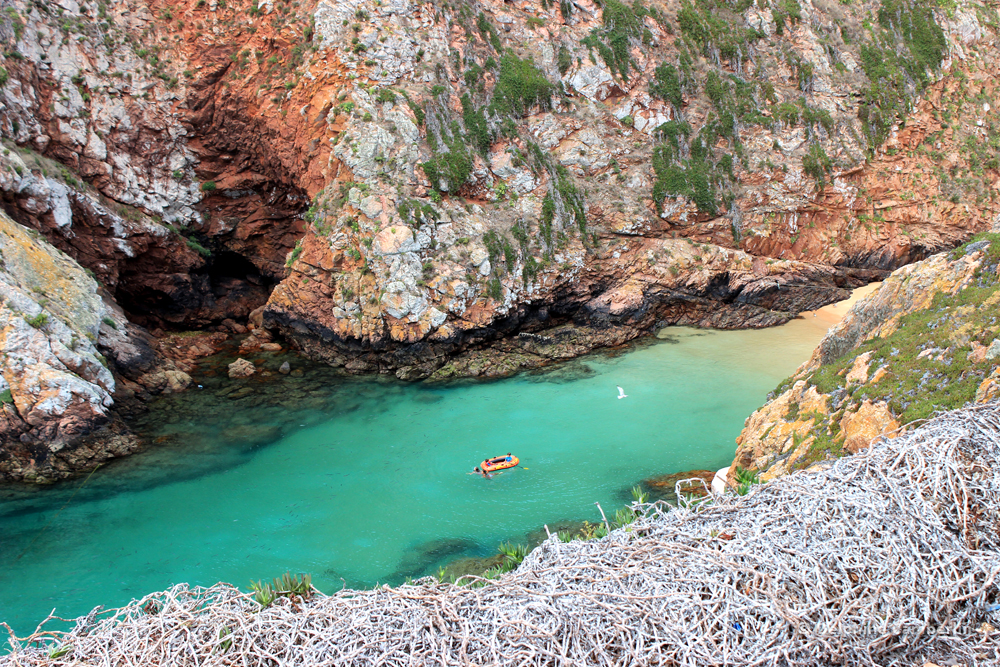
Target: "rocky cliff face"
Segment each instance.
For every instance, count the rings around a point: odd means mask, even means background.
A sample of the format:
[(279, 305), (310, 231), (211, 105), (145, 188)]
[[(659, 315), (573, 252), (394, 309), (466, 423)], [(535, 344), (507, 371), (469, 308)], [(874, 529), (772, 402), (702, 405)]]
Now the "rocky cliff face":
[(735, 480), (735, 466), (759, 471), (764, 480), (868, 447), (876, 437), (893, 437), (935, 413), (1000, 397), (1000, 329), (995, 310), (1000, 298), (1000, 235), (989, 233), (974, 242), (897, 270), (872, 294), (857, 303), (821, 343), (809, 360), (778, 388), (773, 399), (749, 417), (737, 442), (738, 447), (730, 475)]
[(165, 362), (145, 329), (251, 329), (247, 351), (280, 335), (309, 355), (356, 372), (390, 372), (407, 379), (504, 374), (634, 338), (661, 324), (679, 323), (721, 327), (768, 326), (843, 296), (845, 290), (962, 241), (993, 223), (1000, 147), (996, 140), (996, 11), (964, 1), (940, 9), (913, 0), (817, 1), (711, 0), (623, 4), (620, 0), (459, 4), (402, 0), (295, 2), (244, 0), (155, 0), (34, 3), (12, 0), (0, 11), (0, 123), (5, 143), (0, 160), (0, 192), (8, 214), (89, 269), (121, 308), (119, 330), (137, 351), (111, 363), (132, 395), (181, 384), (155, 375)]
[[(354, 179), (315, 196), (306, 238), (289, 257), (290, 275), (272, 294), (263, 319), (314, 355), (354, 370), (393, 370), (402, 377), (427, 377), (455, 354), (517, 331), (537, 332), (570, 320), (603, 326), (595, 344), (634, 337), (654, 324), (691, 323), (714, 326), (754, 326), (782, 322), (794, 311), (837, 298), (837, 289), (874, 276), (847, 268), (890, 269), (955, 243), (989, 224), (995, 215), (988, 195), (995, 172), (970, 150), (988, 128), (991, 77), (964, 74), (990, 34), (973, 13), (957, 12), (936, 22), (927, 10), (910, 6), (844, 8), (793, 4), (795, 11), (705, 3), (648, 9), (621, 5), (487, 6), (477, 15), (468, 7), (442, 7), (430, 21), (423, 6), (363, 4), (331, 13), (317, 8), (318, 48), (369, 82), (340, 95), (326, 118), (335, 130), (333, 157)], [(892, 52), (899, 55), (894, 77), (907, 68), (944, 67), (956, 75), (933, 83), (926, 70), (895, 91), (906, 110), (918, 88), (930, 87), (904, 125), (890, 114), (875, 118), (883, 76), (870, 61)], [(495, 364), (496, 347), (470, 367), (505, 372), (546, 354), (524, 339), (504, 344), (504, 361)], [(921, 37), (894, 42), (897, 24), (924, 20)], [(951, 107), (974, 91), (984, 101), (955, 118)], [(942, 59), (915, 65), (908, 53), (928, 45)], [(862, 27), (864, 12), (880, 12), (882, 28)], [(965, 148), (937, 156), (960, 135)], [(691, 252), (679, 251), (678, 236), (695, 243)], [(955, 182), (974, 168), (983, 178)], [(807, 264), (788, 264), (775, 258), (803, 259)]]

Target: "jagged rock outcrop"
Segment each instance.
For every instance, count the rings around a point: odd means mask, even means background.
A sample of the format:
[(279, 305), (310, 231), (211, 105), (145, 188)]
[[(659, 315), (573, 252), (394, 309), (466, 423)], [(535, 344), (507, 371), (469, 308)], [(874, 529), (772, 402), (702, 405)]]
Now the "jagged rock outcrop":
[(770, 401), (748, 418), (740, 437), (729, 479), (734, 481), (736, 466), (759, 471), (764, 480), (866, 448), (878, 437), (893, 437), (936, 412), (990, 400), (999, 395), (1000, 357), (988, 351), (1000, 347), (1000, 328), (993, 313), (1000, 298), (1000, 235), (988, 232), (983, 239), (897, 270), (874, 292), (858, 302), (822, 341), (810, 359), (779, 387)]
[[(109, 424), (116, 383), (96, 345), (106, 308), (98, 292), (98, 285), (78, 264), (0, 213), (0, 252), (4, 261), (0, 270), (0, 382), (0, 443), (0, 475), (10, 475), (32, 479), (53, 466), (51, 459), (72, 459), (72, 465), (107, 458), (97, 451), (84, 453), (73, 451), (93, 433)], [(126, 440), (111, 447), (117, 451), (129, 449), (135, 444)]]
[[(48, 483), (138, 449), (142, 444), (122, 419), (121, 411), (130, 409), (133, 398), (185, 391), (192, 383), (180, 344), (167, 350), (145, 330), (130, 322), (88, 271), (36, 233), (17, 224), (0, 210), (0, 434), (0, 478)], [(221, 341), (217, 338), (196, 342), (197, 350), (186, 350), (188, 358), (212, 355)]]
[[(439, 274), (430, 279), (430, 294), (417, 287), (422, 262), (421, 241), (426, 248), (434, 240), (464, 233), (472, 223), (459, 218), (415, 234), (410, 227), (390, 227), (375, 238), (369, 272), (356, 287), (341, 287), (358, 295), (350, 301), (326, 284), (322, 265), (330, 250), (307, 243), (293, 273), (299, 280), (287, 280), (275, 290), (264, 313), (265, 320), (299, 343), (311, 355), (357, 371), (391, 371), (409, 379), (429, 376), (458, 353), (471, 349), (475, 358), (503, 356), (507, 363), (490, 363), (491, 371), (469, 371), (471, 375), (498, 375), (587, 352), (596, 347), (623, 344), (657, 325), (682, 324), (727, 328), (778, 325), (789, 320), (794, 314), (844, 297), (846, 288), (861, 284), (871, 275), (794, 261), (755, 262), (747, 253), (675, 239), (631, 239), (628, 254), (607, 251), (566, 268), (564, 272), (503, 286), (502, 302), (486, 303), (476, 293), (482, 279), (464, 273), (458, 251), (449, 263), (437, 263)], [(483, 345), (519, 332), (535, 332), (537, 336), (519, 336), (482, 351)], [(570, 347), (538, 344), (554, 336), (564, 338)], [(449, 377), (468, 364), (461, 358), (444, 371)], [(574, 330), (550, 330), (574, 319)], [(481, 249), (481, 266), (490, 264), (488, 251)], [(382, 300), (364, 299), (363, 294), (382, 294)]]

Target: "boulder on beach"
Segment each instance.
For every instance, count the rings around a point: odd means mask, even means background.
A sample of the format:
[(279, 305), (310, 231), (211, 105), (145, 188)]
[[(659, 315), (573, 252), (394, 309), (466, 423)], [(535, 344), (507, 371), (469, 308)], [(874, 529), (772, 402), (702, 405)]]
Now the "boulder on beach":
[(245, 378), (252, 375), (257, 371), (253, 363), (243, 358), (239, 358), (228, 366), (228, 373), (230, 378)]

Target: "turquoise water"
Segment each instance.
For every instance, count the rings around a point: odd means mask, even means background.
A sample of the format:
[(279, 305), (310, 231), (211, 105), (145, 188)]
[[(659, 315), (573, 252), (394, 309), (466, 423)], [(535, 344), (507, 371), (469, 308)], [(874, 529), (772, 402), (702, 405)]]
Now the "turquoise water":
[[(717, 332), (670, 328), (668, 338), (615, 356), (594, 356), (547, 371), (499, 381), (428, 385), (343, 377), (326, 368), (307, 367), (301, 379), (273, 375), (245, 381), (230, 380), (220, 371), (222, 360), (211, 360), (196, 379), (203, 387), (161, 401), (139, 427), (158, 442), (147, 451), (99, 469), (93, 476), (49, 488), (0, 487), (0, 615), (22, 636), (53, 609), (64, 618), (85, 614), (97, 605), (114, 606), (182, 581), (205, 586), (223, 580), (246, 588), (250, 580), (276, 576), (285, 571), (312, 573), (314, 585), (325, 591), (399, 581), (433, 572), (453, 557), (493, 554), (499, 541), (523, 539), (528, 532), (559, 520), (599, 520), (595, 500), (612, 511), (628, 500), (628, 490), (644, 477), (698, 468), (716, 469), (730, 464), (742, 422), (810, 352), (824, 332), (819, 326), (800, 320), (785, 327), (759, 331)], [(488, 480), (466, 473), (483, 458), (511, 451), (521, 458), (522, 467)], [(262, 355), (263, 366), (275, 368), (292, 356)], [(622, 385), (629, 398), (618, 400), (616, 385)]]

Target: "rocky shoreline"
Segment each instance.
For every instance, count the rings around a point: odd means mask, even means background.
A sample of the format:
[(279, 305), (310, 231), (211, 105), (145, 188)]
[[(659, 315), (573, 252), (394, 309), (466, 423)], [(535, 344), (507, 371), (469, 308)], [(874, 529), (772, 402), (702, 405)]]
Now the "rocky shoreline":
[[(292, 349), (314, 362), (339, 367), (351, 374), (391, 374), (402, 380), (446, 381), (462, 378), (493, 379), (544, 367), (603, 349), (620, 348), (668, 324), (688, 324), (721, 328), (773, 326), (795, 317), (795, 309), (814, 308), (842, 297), (848, 288), (882, 273), (856, 270), (835, 271), (814, 268), (811, 274), (756, 279), (751, 271), (742, 279), (731, 278), (724, 288), (703, 276), (700, 283), (689, 280), (684, 292), (645, 293), (639, 288), (585, 304), (556, 302), (522, 317), (512, 316), (489, 327), (455, 334), (451, 340), (434, 342), (388, 343), (384, 349), (359, 349), (357, 343), (318, 340), (295, 329), (293, 325), (277, 325), (273, 312), (262, 306), (250, 313), (245, 326), (227, 319), (212, 332), (169, 333), (156, 329), (152, 334), (132, 322), (106, 295), (94, 315), (97, 346), (109, 372), (107, 405), (86, 419), (77, 418), (76, 434), (55, 442), (20, 419), (13, 403), (3, 407), (7, 414), (0, 453), (0, 474), (6, 479), (46, 484), (93, 468), (102, 462), (137, 451), (144, 443), (127, 425), (155, 396), (186, 391), (198, 360), (238, 343), (238, 354), (246, 355)], [(57, 250), (21, 231), (15, 238), (32, 252), (37, 248), (71, 262)], [(40, 423), (58, 423), (71, 417), (57, 411)], [(82, 281), (91, 280), (77, 264), (73, 275)], [(56, 305), (48, 299), (40, 312), (51, 312)], [(17, 401), (22, 391), (14, 386), (13, 395)], [(281, 336), (292, 331), (290, 340)]]

